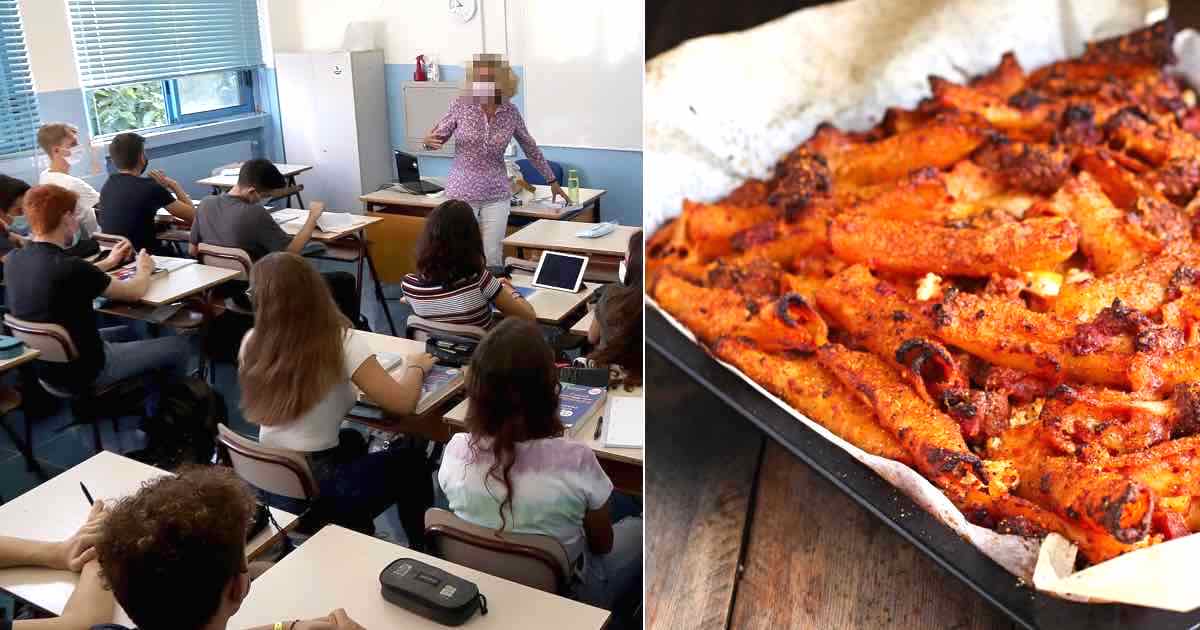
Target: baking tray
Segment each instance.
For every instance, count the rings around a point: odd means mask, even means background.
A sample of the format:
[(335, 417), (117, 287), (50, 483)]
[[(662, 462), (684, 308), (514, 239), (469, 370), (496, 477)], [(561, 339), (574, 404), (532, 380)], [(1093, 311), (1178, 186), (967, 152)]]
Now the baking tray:
[[(1036, 629), (1107, 629), (1164, 630), (1200, 628), (1200, 609), (1182, 613), (1122, 604), (1081, 604), (1040, 593), (1020, 581), (917, 505), (881, 477), (753, 389), (744, 379), (717, 363), (703, 348), (687, 338), (654, 307), (647, 307), (646, 343), (680, 369), (682, 378), (690, 378), (754, 424), (946, 570), (1024, 628)], [(648, 389), (652, 407), (655, 384)], [(698, 409), (698, 418), (708, 412)]]

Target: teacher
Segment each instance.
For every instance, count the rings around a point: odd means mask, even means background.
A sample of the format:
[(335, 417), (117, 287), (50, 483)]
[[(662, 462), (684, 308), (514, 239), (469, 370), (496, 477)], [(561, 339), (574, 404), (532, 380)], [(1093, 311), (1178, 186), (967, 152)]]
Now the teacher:
[(465, 94), (452, 102), (448, 111), (423, 140), (426, 150), (439, 150), (452, 136), (455, 143), (455, 155), (445, 187), (447, 197), (469, 203), (481, 228), (487, 267), (503, 268), (503, 240), (510, 210), (511, 186), (504, 163), (504, 151), (514, 137), (532, 164), (550, 185), (553, 200), (561, 196), (564, 201), (568, 199), (535, 141), (528, 131), (520, 112), (510, 100), (517, 92), (518, 79), (507, 62), (499, 54), (479, 54), (467, 67)]

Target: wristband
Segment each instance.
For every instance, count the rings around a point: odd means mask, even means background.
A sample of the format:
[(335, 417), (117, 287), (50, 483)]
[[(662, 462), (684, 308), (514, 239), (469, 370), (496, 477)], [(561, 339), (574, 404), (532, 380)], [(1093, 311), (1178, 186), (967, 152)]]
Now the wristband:
[(273, 630), (285, 630), (285, 622), (275, 622), (273, 625)]

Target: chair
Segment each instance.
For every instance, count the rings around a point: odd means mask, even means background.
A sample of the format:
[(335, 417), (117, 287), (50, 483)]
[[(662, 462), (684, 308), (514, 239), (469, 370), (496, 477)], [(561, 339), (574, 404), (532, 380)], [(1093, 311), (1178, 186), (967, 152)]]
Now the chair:
[[(547, 181), (536, 169), (530, 160), (523, 158), (515, 161), (525, 181), (531, 184), (538, 185), (546, 185)], [(566, 182), (564, 176), (564, 169), (560, 163), (553, 161), (549, 161), (550, 168), (556, 179), (562, 186), (566, 187)]]
[[(197, 261), (206, 265), (237, 271), (239, 275), (233, 279), (242, 282), (248, 282), (249, 277), (253, 263), (248, 253), (242, 249), (218, 246), (206, 243), (199, 243)], [(252, 315), (252, 310), (241, 305), (232, 297), (227, 297), (224, 304), (228, 310), (245, 315)]]
[(534, 534), (498, 533), (493, 529), (472, 524), (443, 509), (431, 508), (425, 514), (426, 541), (432, 553), (443, 559), (550, 593), (567, 594), (572, 573), (567, 551), (557, 539), (546, 535)]
[(123, 241), (129, 243), (128, 239), (126, 237), (102, 232), (96, 232), (90, 236), (98, 243), (111, 249)]
[[(90, 424), (93, 431), (94, 447), (97, 452), (104, 450), (99, 425), (100, 419), (109, 418), (113, 425), (114, 432), (118, 430), (118, 418), (133, 413), (143, 417), (146, 410), (141, 406), (145, 399), (144, 378), (140, 375), (105, 386), (91, 386), (83, 392), (72, 392), (58, 388), (38, 379), (42, 388), (53, 397), (70, 402), (75, 421), (56, 432), (60, 433), (77, 425)], [(37, 361), (49, 363), (71, 363), (79, 358), (78, 350), (66, 329), (56, 324), (29, 322), (6, 314), (3, 319), (13, 335), (41, 353)], [(30, 426), (27, 419), (26, 436), (31, 453), (33, 445)]]
[(405, 337), (418, 341), (425, 341), (433, 335), (464, 337), (471, 340), (480, 341), (487, 335), (487, 330), (481, 327), (432, 321), (416, 315), (410, 315), (406, 321)]
[[(319, 486), (305, 458), (299, 452), (263, 446), (255, 440), (245, 437), (224, 424), (218, 424), (218, 441), (227, 460), (239, 477), (257, 490), (300, 502), (305, 506), (300, 516), (302, 522), (310, 520), (319, 495)], [(315, 531), (324, 523), (307, 522), (300, 529)]]

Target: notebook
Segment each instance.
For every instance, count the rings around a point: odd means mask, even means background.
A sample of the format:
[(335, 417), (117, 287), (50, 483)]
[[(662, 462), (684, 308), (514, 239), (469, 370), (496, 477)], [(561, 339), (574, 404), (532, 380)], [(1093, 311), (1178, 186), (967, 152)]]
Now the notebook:
[(389, 372), (403, 363), (404, 359), (402, 355), (396, 353), (386, 352), (376, 352), (375, 355), (378, 361), (385, 371)]
[(613, 396), (609, 398), (605, 416), (603, 441), (605, 446), (617, 448), (644, 448), (645, 420), (645, 399), (640, 396)]
[(317, 226), (321, 231), (332, 232), (348, 228), (354, 225), (360, 221), (359, 217), (346, 212), (324, 212), (317, 218)]
[[(425, 413), (449, 390), (459, 386), (465, 379), (461, 368), (435, 364), (426, 375), (422, 387), (422, 392), (414, 412), (418, 415)], [(360, 392), (359, 397), (359, 403), (373, 407), (377, 407)], [(384, 362), (384, 356), (392, 353), (377, 353), (376, 355), (381, 364)], [(395, 378), (402, 377), (403, 373), (399, 372), (391, 375)]]
[(161, 269), (167, 272), (173, 272), (198, 262), (194, 259), (160, 256), (151, 256), (155, 262), (156, 272)]
[(283, 209), (271, 213), (274, 220), (277, 224), (281, 224), (290, 222), (299, 219), (308, 213), (305, 211), (293, 209)]
[(607, 388), (585, 386), (561, 381), (561, 388), (559, 406), (559, 418), (566, 429), (566, 434), (570, 436), (576, 435), (578, 431), (603, 411), (607, 393)]

